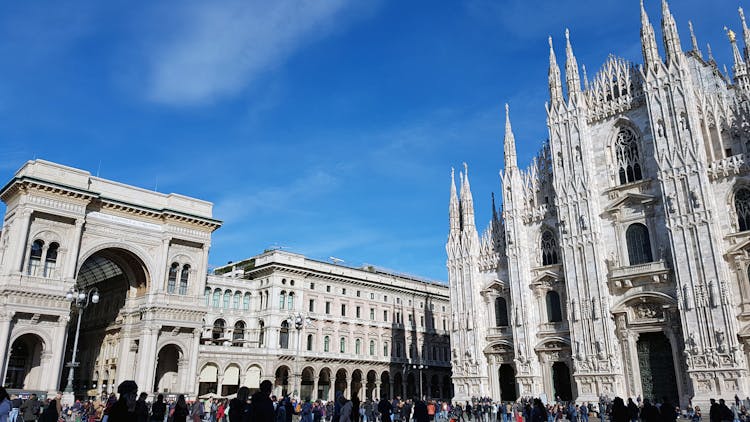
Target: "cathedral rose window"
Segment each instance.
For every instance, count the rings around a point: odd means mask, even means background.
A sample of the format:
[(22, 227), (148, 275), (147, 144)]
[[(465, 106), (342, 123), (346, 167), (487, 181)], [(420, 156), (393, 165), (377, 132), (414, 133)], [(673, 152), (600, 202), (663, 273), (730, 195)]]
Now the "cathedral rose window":
[(637, 139), (633, 131), (628, 128), (621, 128), (618, 133), (615, 145), (615, 152), (618, 169), (618, 174), (619, 184), (624, 184), (633, 182), (642, 179), (642, 171), (640, 163), (640, 157)]

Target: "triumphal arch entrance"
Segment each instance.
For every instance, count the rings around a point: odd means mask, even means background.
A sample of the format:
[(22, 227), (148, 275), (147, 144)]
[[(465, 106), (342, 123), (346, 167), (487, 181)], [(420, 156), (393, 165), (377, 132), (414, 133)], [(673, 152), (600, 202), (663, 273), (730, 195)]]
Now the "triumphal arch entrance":
[[(202, 307), (211, 235), (222, 223), (212, 218), (212, 203), (174, 194), (163, 194), (91, 176), (88, 172), (40, 160), (28, 161), (0, 191), (0, 198), (7, 206), (0, 239), (0, 348), (3, 352), (0, 369), (5, 385), (13, 389), (46, 393), (72, 388), (76, 396), (83, 397), (114, 391), (121, 381), (134, 378), (141, 391), (153, 392), (156, 386), (168, 385), (171, 392), (194, 395), (198, 350), (205, 312)], [(77, 332), (76, 361), (70, 366)]]

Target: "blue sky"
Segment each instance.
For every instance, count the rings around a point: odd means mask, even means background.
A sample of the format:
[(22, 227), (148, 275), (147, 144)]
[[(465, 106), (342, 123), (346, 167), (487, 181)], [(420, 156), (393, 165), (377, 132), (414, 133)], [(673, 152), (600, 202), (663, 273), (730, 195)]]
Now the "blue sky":
[[(544, 107), (547, 97), (548, 34), (553, 36), (560, 63), (564, 56), (564, 29), (569, 26), (575, 53), (591, 79), (610, 53), (641, 63), (639, 1), (481, 0), (464, 1), (324, 1), (3, 2), (0, 6), (0, 174), (6, 181), (28, 159), (41, 158), (92, 171), (103, 177), (164, 192), (176, 192), (215, 202), (214, 216), (225, 223), (214, 235), (209, 264), (217, 266), (278, 246), (316, 258), (339, 257), (349, 265), (369, 264), (444, 281), (450, 168), (467, 161), (480, 229), (490, 216), (490, 193), (499, 191), (505, 101), (509, 103), (521, 164), (526, 165), (547, 136)], [(705, 55), (705, 42), (711, 42), (716, 60), (731, 67), (731, 49), (722, 28), (726, 25), (740, 32), (736, 1), (695, 1), (671, 1), (685, 51), (690, 48), (687, 21), (691, 18)], [(661, 8), (658, 0), (645, 2), (658, 36)]]

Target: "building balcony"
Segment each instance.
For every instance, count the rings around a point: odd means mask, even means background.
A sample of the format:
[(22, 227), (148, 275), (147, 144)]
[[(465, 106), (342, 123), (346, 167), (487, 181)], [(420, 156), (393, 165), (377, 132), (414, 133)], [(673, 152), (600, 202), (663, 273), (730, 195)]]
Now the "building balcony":
[(512, 327), (508, 326), (504, 326), (500, 327), (494, 326), (496, 327), (490, 327), (488, 331), (488, 338), (494, 338), (492, 339), (501, 338), (512, 338)]
[(651, 262), (613, 268), (610, 270), (608, 283), (611, 289), (628, 289), (646, 283), (663, 283), (668, 281), (668, 276), (670, 269), (665, 260), (661, 260)]

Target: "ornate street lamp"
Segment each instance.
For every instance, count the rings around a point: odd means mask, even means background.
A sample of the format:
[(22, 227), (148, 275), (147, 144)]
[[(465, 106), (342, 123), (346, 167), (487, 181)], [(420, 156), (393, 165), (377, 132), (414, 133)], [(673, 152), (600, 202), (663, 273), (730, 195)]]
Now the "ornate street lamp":
[(422, 382), (422, 370), (427, 368), (427, 366), (422, 364), (415, 364), (411, 366), (413, 367), (411, 368), (419, 370), (418, 371), (418, 376), (419, 382), (418, 380), (419, 396), (419, 400), (423, 399)]
[(69, 369), (67, 383), (64, 392), (69, 394), (73, 394), (73, 381), (75, 368), (79, 366), (79, 362), (76, 362), (76, 358), (83, 310), (87, 308), (91, 304), (95, 304), (99, 302), (99, 293), (96, 288), (88, 290), (73, 288), (67, 292), (65, 297), (78, 312), (78, 317), (72, 353), (70, 362), (66, 365)]
[[(302, 331), (307, 327), (312, 326), (312, 319), (299, 313), (290, 315), (289, 319), (292, 321), (297, 332), (297, 349), (294, 361), (295, 363), (294, 375), (295, 379), (295, 388), (296, 386), (296, 381), (299, 380), (299, 385), (301, 390), (301, 385), (302, 379), (299, 364)], [(295, 390), (292, 392), (293, 396), (301, 395), (301, 391)]]

